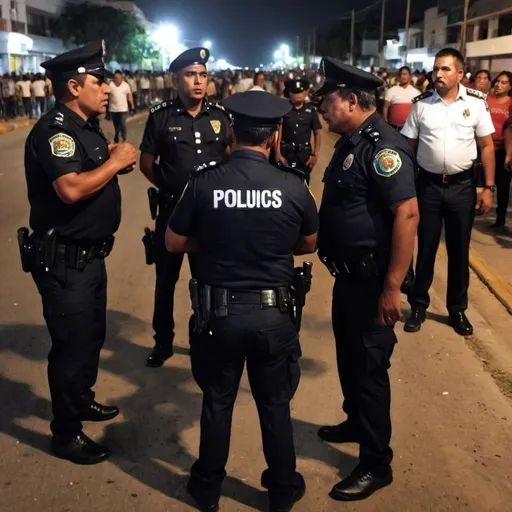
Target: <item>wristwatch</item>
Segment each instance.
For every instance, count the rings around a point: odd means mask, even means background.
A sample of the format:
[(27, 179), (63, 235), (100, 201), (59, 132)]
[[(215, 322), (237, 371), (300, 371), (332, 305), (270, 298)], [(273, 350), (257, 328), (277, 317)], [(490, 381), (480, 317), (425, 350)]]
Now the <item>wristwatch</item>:
[(484, 185), (483, 189), (489, 189), (493, 194), (496, 190), (496, 185), (494, 184), (492, 185)]

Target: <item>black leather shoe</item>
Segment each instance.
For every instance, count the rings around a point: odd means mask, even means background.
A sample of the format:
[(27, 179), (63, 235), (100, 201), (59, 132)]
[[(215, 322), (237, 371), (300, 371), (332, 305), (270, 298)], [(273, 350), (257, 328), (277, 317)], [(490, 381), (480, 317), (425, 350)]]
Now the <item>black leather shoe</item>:
[(172, 348), (170, 349), (165, 349), (157, 345), (153, 349), (150, 355), (147, 359), (146, 364), (147, 367), (156, 368), (161, 367), (165, 361), (174, 355)]
[(411, 313), (404, 326), (404, 331), (412, 333), (417, 332), (421, 329), (421, 324), (425, 321), (426, 317), (426, 310), (424, 306), (414, 305), (411, 309)]
[(464, 312), (456, 312), (454, 313), (450, 313), (449, 317), (450, 321), (450, 324), (459, 335), (464, 336), (473, 335), (473, 327), (467, 318)]
[[(299, 473), (295, 471), (295, 478), (294, 487), (289, 490), (283, 490), (279, 497), (275, 496), (270, 500), (270, 512), (290, 512), (295, 504), (303, 498), (306, 492), (306, 485), (303, 476)], [(267, 469), (261, 474), (261, 486), (266, 489), (269, 489), (270, 484), (269, 479), (269, 470)]]
[(190, 481), (187, 484), (187, 490), (198, 506), (201, 512), (218, 512), (219, 508), (218, 500), (216, 503), (211, 503), (206, 500), (194, 486)]
[(497, 218), (494, 224), (491, 225), (491, 228), (495, 228), (493, 229), (499, 228), (503, 228), (505, 225), (506, 224), (505, 219), (499, 218)]
[(386, 472), (376, 474), (371, 471), (363, 471), (357, 468), (346, 478), (334, 486), (329, 495), (332, 498), (339, 501), (355, 501), (362, 500), (370, 496), (376, 491), (391, 484), (393, 480), (393, 474), (390, 466)]
[(358, 437), (347, 421), (345, 421), (338, 425), (332, 426), (326, 426), (322, 427), (318, 430), (317, 435), (323, 440), (327, 442), (336, 443), (358, 443), (359, 441)]
[(53, 436), (51, 444), (51, 450), (53, 454), (60, 458), (69, 460), (74, 463), (86, 465), (99, 463), (109, 458), (110, 452), (107, 448), (96, 443), (88, 438), (82, 431), (70, 440), (64, 441), (57, 436)]
[(80, 414), (80, 421), (90, 421), (97, 422), (110, 420), (116, 417), (119, 413), (118, 407), (114, 406), (106, 406), (93, 401), (91, 405)]

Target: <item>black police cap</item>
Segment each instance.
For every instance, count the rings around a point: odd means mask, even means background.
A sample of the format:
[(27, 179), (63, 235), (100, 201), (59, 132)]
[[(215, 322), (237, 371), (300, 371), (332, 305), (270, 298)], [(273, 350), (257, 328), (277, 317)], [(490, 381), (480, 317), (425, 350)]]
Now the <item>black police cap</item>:
[(57, 76), (64, 78), (71, 77), (80, 74), (89, 74), (106, 78), (110, 78), (114, 75), (105, 68), (104, 61), (106, 53), (106, 46), (104, 40), (100, 40), (88, 44), (84, 46), (59, 55), (52, 59), (44, 62), (40, 65), (54, 77)]
[(209, 50), (206, 48), (198, 47), (196, 48), (189, 49), (182, 53), (175, 59), (170, 63), (169, 71), (175, 73), (189, 66), (201, 64), (205, 66), (208, 61), (210, 54)]
[(242, 93), (238, 93), (228, 97), (223, 102), (224, 107), (234, 116), (234, 122), (249, 124), (253, 126), (266, 127), (273, 127), (277, 125), (280, 119), (290, 112), (292, 107), (289, 101), (264, 91), (247, 91)]
[(302, 77), (298, 77), (300, 78), (289, 79), (285, 81), (285, 87), (289, 92), (294, 93), (300, 93), (309, 90), (310, 85), (310, 81), (306, 78)]
[(374, 90), (383, 85), (383, 81), (372, 74), (350, 65), (345, 64), (338, 60), (331, 57), (323, 57), (320, 67), (323, 74), (323, 82), (318, 90), (313, 94), (316, 96), (321, 96), (332, 92), (336, 90), (350, 88), (368, 90)]

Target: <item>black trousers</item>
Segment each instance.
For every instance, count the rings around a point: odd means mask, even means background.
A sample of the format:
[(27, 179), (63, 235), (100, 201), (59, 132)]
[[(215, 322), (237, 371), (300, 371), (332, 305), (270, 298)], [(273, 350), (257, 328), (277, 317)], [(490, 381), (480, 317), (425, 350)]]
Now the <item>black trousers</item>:
[(122, 141), (126, 141), (127, 137), (127, 124), (128, 112), (111, 112), (111, 116), (114, 126), (115, 131), (114, 142), (117, 143), (119, 142), (119, 137), (121, 135)]
[(506, 153), (505, 149), (500, 149), (496, 151), (496, 175), (497, 197), (497, 204), (496, 213), (497, 221), (506, 221), (506, 216), (510, 195), (510, 188), (512, 177), (512, 171), (505, 170), (504, 164)]
[(53, 418), (51, 429), (54, 435), (58, 435), (68, 439), (73, 437), (83, 429), (79, 418), (80, 412), (91, 404), (95, 396), (92, 390), (97, 378), (100, 352), (105, 340), (106, 330), (106, 301), (107, 279), (104, 259), (94, 259), (81, 271), (65, 267), (63, 261), (58, 261), (52, 270), (46, 271), (41, 265), (33, 269), (32, 276), (42, 297), (43, 313), (51, 338), (51, 349), (48, 356), (48, 377), (52, 402)]
[(417, 193), (419, 205), (420, 219), (418, 230), (418, 251), (416, 263), (416, 277), (411, 299), (411, 305), (421, 305), (428, 308), (430, 304), (429, 290), (433, 280), (435, 261), (441, 235), (442, 228), (444, 223), (445, 238), (448, 256), (448, 281), (446, 303), (447, 308), (450, 313), (466, 311), (468, 303), (469, 273), (469, 248), (473, 223), (475, 214), (476, 196), (476, 188), (471, 178), (449, 184), (441, 184), (432, 181), (427, 172), (421, 172), (417, 181)]
[(276, 308), (263, 309), (259, 306), (247, 305), (229, 305), (229, 317), (210, 320), (211, 335), (207, 333), (194, 338), (191, 348), (191, 359), (193, 375), (203, 394), (199, 459), (192, 465), (190, 481), (209, 500), (216, 501), (220, 497), (221, 485), (226, 475), (225, 468), (229, 453), (232, 413), (246, 360), (249, 381), (259, 414), (264, 454), (269, 470), (269, 496), (271, 501), (276, 501), (294, 485), (296, 461), (289, 404), (297, 389), (300, 378), (300, 367), (298, 361), (301, 355), (297, 332), (288, 313), (282, 313)]
[[(175, 324), (174, 319), (174, 295), (184, 257), (184, 254), (175, 253), (171, 253), (166, 250), (165, 243), (165, 234), (169, 219), (175, 204), (166, 209), (162, 209), (159, 213), (156, 223), (154, 243), (155, 255), (156, 278), (154, 311), (152, 324), (153, 326), (155, 344), (165, 350), (171, 350), (173, 345)], [(188, 255), (191, 272), (193, 275), (193, 255)]]
[(296, 151), (290, 148), (282, 147), (281, 151), (282, 155), (287, 161), (289, 166), (296, 165), (294, 166), (306, 173), (306, 180), (309, 185), (310, 177), (311, 169), (307, 166), (307, 162), (311, 155), (311, 148), (304, 150), (300, 151)]
[(383, 470), (392, 462), (393, 454), (390, 444), (392, 430), (390, 414), (391, 393), (388, 372), (391, 356), (397, 339), (393, 327), (381, 327), (377, 322), (378, 302), (384, 284), (381, 278), (341, 275), (336, 278), (333, 291), (332, 322), (336, 345), (338, 371), (344, 398), (343, 409), (346, 414), (349, 425), (360, 438), (360, 466), (369, 470)]

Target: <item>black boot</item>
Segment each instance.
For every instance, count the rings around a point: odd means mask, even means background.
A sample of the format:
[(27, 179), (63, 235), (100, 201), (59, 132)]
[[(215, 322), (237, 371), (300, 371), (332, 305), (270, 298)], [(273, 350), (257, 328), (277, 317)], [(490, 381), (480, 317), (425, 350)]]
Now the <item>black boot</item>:
[(450, 324), (459, 335), (464, 336), (473, 335), (473, 327), (467, 318), (464, 312), (459, 312), (454, 312), (449, 315)]
[(421, 329), (421, 324), (425, 321), (426, 317), (426, 308), (421, 305), (413, 305), (411, 309), (411, 313), (404, 326), (404, 331), (412, 333), (417, 332)]
[(70, 439), (65, 440), (57, 436), (53, 436), (51, 444), (51, 450), (57, 457), (68, 460), (74, 463), (86, 465), (99, 463), (109, 458), (110, 452), (107, 448), (96, 443), (89, 438), (82, 432)]
[(337, 425), (331, 426), (326, 426), (322, 427), (318, 430), (317, 435), (323, 440), (327, 442), (336, 443), (358, 443), (359, 439), (354, 428), (346, 421)]
[(219, 508), (218, 502), (211, 502), (201, 494), (198, 488), (197, 488), (189, 481), (187, 484), (187, 490), (198, 506), (201, 512), (218, 512)]
[[(295, 471), (293, 485), (288, 488), (282, 489), (278, 491), (270, 490), (269, 495), (270, 506), (269, 508), (270, 512), (290, 512), (295, 504), (304, 497), (306, 490), (306, 485), (303, 476), (299, 473)], [(269, 474), (269, 470), (267, 469), (261, 474), (261, 486), (268, 490), (271, 485)]]
[(157, 344), (153, 349), (150, 355), (147, 359), (146, 364), (147, 367), (156, 368), (161, 367), (165, 361), (174, 355), (173, 351), (172, 346), (169, 348), (165, 348)]
[(97, 422), (110, 420), (116, 417), (119, 413), (119, 409), (115, 406), (106, 406), (93, 401), (90, 406), (83, 410), (80, 415), (80, 421), (92, 421)]
[(355, 501), (362, 500), (370, 496), (376, 491), (391, 484), (393, 480), (393, 475), (391, 467), (386, 470), (376, 472), (357, 468), (346, 478), (334, 486), (329, 495), (332, 498), (339, 501)]

